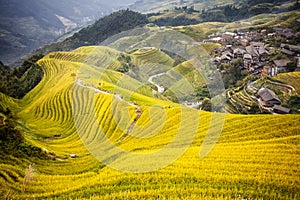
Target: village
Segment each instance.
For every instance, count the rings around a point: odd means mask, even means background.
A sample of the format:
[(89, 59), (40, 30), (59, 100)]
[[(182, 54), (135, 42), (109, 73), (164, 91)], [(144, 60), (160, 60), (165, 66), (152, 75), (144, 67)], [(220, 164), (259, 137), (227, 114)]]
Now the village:
[[(275, 76), (279, 73), (286, 72), (300, 71), (300, 45), (296, 38), (300, 38), (300, 33), (288, 28), (278, 27), (273, 27), (275, 28), (263, 29), (256, 31), (251, 31), (239, 30), (234, 32), (216, 33), (208, 36), (208, 38), (201, 43), (213, 42), (221, 45), (223, 47), (214, 49), (210, 53), (212, 63), (217, 66), (222, 75), (229, 73), (227, 70), (228, 66), (234, 66), (237, 62), (240, 71), (245, 71), (250, 75), (258, 79), (262, 77), (271, 76), (269, 77)], [(257, 103), (261, 110), (265, 110), (275, 114), (285, 114), (290, 113), (290, 109), (281, 106), (281, 101), (276, 94), (272, 90), (265, 88), (261, 88), (252, 99)], [(297, 25), (300, 26), (300, 19), (297, 20)]]
[[(295, 33), (292, 29), (284, 28), (274, 28), (275, 32), (269, 33), (264, 29), (259, 32), (249, 32), (237, 31), (236, 33), (230, 32), (226, 32), (222, 34), (214, 34), (209, 36), (210, 38), (202, 42), (212, 42), (221, 44), (222, 48), (215, 49), (210, 53), (213, 57), (212, 60), (215, 64), (220, 64), (225, 63), (229, 64), (240, 58), (243, 62), (243, 66), (241, 68), (247, 69), (251, 75), (267, 76), (265, 75), (274, 76), (281, 72), (285, 72), (289, 70), (287, 65), (295, 63), (295, 66), (294, 70), (299, 70), (300, 66), (300, 45), (293, 45), (287, 44), (292, 37), (300, 37), (300, 32)], [(273, 46), (263, 42), (272, 38), (279, 38), (286, 41), (286, 43), (281, 43), (279, 47)], [(279, 59), (272, 59), (277, 57)], [(300, 25), (300, 19), (299, 21), (299, 27)]]

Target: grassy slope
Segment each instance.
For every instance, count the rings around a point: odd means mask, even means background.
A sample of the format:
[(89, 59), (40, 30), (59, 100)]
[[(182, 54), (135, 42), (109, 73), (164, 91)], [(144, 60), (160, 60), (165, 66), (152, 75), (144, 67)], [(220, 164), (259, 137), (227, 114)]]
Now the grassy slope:
[(222, 6), (230, 4), (231, 4), (235, 1), (229, 0), (212, 0), (210, 1), (204, 1), (200, 3), (198, 3), (194, 5), (195, 9), (201, 11), (203, 9), (211, 8), (215, 6)]
[(142, 11), (140, 12), (151, 13), (158, 12), (166, 10), (170, 10), (174, 9), (175, 6), (180, 7), (185, 6), (189, 6), (187, 7), (193, 6), (197, 10), (202, 10), (203, 8), (208, 9), (206, 8), (211, 8), (215, 6), (221, 6), (233, 3), (233, 1), (231, 0), (219, 0), (203, 1), (199, 3), (195, 3), (195, 1), (193, 0), (186, 0), (183, 5), (178, 5), (179, 1), (175, 0), (163, 0), (165, 1), (157, 0), (141, 0), (143, 1), (138, 1), (130, 7), (132, 9)]
[[(142, 107), (143, 113), (137, 123), (141, 125), (149, 125), (147, 131), (133, 130), (133, 133), (144, 136), (150, 133), (153, 127), (159, 126), (163, 123), (163, 128), (155, 136), (145, 139), (127, 137), (118, 145), (125, 149), (142, 152), (152, 151), (160, 148), (171, 140), (179, 127), (182, 108), (180, 105), (155, 99), (136, 93), (129, 96), (131, 79), (127, 76), (124, 80), (121, 74), (109, 71), (101, 78), (92, 76), (91, 72), (102, 71), (99, 68), (77, 62), (75, 58), (77, 54), (66, 54), (73, 62), (62, 60), (61, 53), (57, 53), (46, 57), (40, 62), (46, 75), (39, 85), (20, 101), (14, 102), (11, 98), (1, 95), (1, 102), (10, 106), (18, 115), (27, 140), (32, 143), (48, 151), (56, 154), (62, 160), (54, 160), (48, 161), (32, 159), (20, 159), (12, 158), (0, 161), (0, 192), (14, 199), (31, 198), (43, 199), (47, 198), (72, 199), (77, 198), (106, 199), (151, 199), (165, 198), (172, 199), (217, 199), (240, 199), (244, 197), (251, 199), (296, 199), (300, 197), (299, 179), (300, 141), (299, 131), (300, 119), (298, 115), (256, 115), (252, 116), (234, 115), (227, 115), (222, 134), (218, 143), (213, 150), (207, 157), (200, 159), (198, 155), (205, 135), (209, 126), (211, 114), (194, 110), (187, 110), (190, 116), (200, 116), (200, 123), (193, 143), (183, 156), (170, 166), (155, 172), (140, 174), (134, 174), (117, 171), (104, 166), (89, 153), (78, 136), (78, 130), (82, 129), (86, 130), (83, 137), (93, 142), (99, 126), (103, 129), (110, 140), (115, 143), (124, 136), (126, 130), (136, 116), (135, 108), (127, 102), (133, 101)], [(119, 92), (126, 97), (127, 101), (120, 101), (111, 94), (96, 94), (89, 89), (76, 84), (76, 78), (81, 78), (85, 84), (103, 82), (104, 86), (116, 87), (110, 77), (115, 77), (115, 80), (122, 78), (124, 84), (117, 87)], [(96, 112), (100, 123), (93, 123), (90, 115), (77, 121), (77, 130), (74, 125), (74, 111), (78, 114), (83, 114), (89, 110), (78, 106), (86, 105), (88, 109), (94, 102), (97, 107)], [(36, 175), (22, 193), (24, 172), (29, 163), (33, 163), (36, 169)], [(161, 107), (153, 117), (155, 121), (149, 124), (148, 120), (150, 108), (154, 104)], [(182, 124), (184, 130), (188, 131), (194, 128), (193, 120), (185, 117)], [(76, 159), (68, 159), (70, 152), (79, 155)], [(164, 123), (159, 117), (166, 112), (167, 119)], [(98, 54), (104, 62), (106, 54)], [(112, 111), (116, 109), (120, 110), (116, 116)], [(91, 50), (81, 48), (80, 53)], [(166, 109), (170, 104), (174, 108)], [(149, 89), (145, 88), (145, 95)]]
[(194, 39), (200, 41), (207, 38), (207, 36), (213, 33), (240, 30), (244, 29), (246, 30), (250, 28), (264, 28), (278, 26), (285, 26), (290, 27), (293, 21), (294, 21), (300, 17), (300, 11), (292, 11), (290, 12), (286, 12), (278, 14), (262, 14), (243, 20), (235, 22), (228, 23), (220, 22), (207, 22), (199, 24), (182, 27), (175, 27), (174, 29), (185, 33)]

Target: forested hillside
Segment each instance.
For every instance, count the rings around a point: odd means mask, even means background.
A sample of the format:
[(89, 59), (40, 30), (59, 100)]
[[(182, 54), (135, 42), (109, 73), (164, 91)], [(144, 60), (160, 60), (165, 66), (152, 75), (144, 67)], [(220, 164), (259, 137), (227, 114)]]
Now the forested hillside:
[(93, 22), (101, 17), (110, 13), (117, 9), (125, 8), (135, 1), (133, 0), (117, 1), (99, 0), (78, 0), (74, 1), (66, 0), (28, 0), (24, 1), (16, 0), (0, 0), (0, 35), (0, 60), (6, 64), (14, 61), (19, 57), (29, 53), (30, 51), (52, 42), (64, 34), (72, 30), (86, 25)]
[(37, 52), (45, 54), (50, 52), (57, 51), (67, 51), (75, 49), (81, 46), (94, 45), (99, 44), (109, 37), (114, 35), (123, 31), (129, 30), (147, 24), (148, 21), (145, 15), (140, 14), (140, 13), (128, 10), (123, 10), (116, 12), (100, 19), (93, 24), (83, 29), (77, 33), (70, 37), (65, 40), (65, 41), (48, 45), (38, 50)]
[[(150, 21), (157, 25), (162, 26), (183, 26), (203, 23), (204, 22), (232, 22), (249, 18), (260, 14), (275, 13), (280, 13), (300, 9), (300, 3), (297, 1), (288, 1), (284, 0), (270, 1), (269, 0), (259, 1), (238, 0), (231, 3), (227, 1), (227, 4), (213, 5), (205, 7), (198, 8), (197, 3), (193, 4), (189, 4), (182, 6), (174, 5), (173, 9), (168, 9), (154, 13), (149, 13), (148, 16)], [(204, 2), (197, 2), (200, 3), (206, 3)]]
[(35, 63), (44, 56), (42, 55), (36, 55), (23, 62), (23, 64), (19, 67), (12, 69), (0, 62), (0, 92), (9, 96), (16, 98), (22, 98), (39, 83), (43, 76), (43, 74), (42, 70), (39, 65)]
[(207, 9), (203, 9), (200, 16), (202, 20), (202, 22), (211, 21), (226, 22), (230, 22), (248, 18), (260, 14), (265, 13), (279, 13), (281, 12), (300, 9), (300, 5), (298, 1), (293, 1), (289, 4), (285, 4), (288, 2), (285, 0), (278, 0), (274, 1), (268, 0), (257, 1), (247, 0), (243, 0), (230, 5), (221, 6), (206, 10)]

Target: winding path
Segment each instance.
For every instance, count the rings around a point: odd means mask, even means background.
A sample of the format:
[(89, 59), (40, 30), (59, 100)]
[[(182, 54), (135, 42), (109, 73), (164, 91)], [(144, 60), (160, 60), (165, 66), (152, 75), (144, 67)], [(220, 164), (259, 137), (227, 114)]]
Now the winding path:
[[(137, 115), (136, 117), (129, 127), (126, 134), (123, 135), (117, 142), (119, 143), (123, 141), (133, 130), (138, 120), (141, 116), (143, 112), (142, 111), (141, 107), (131, 102), (126, 102), (130, 105), (136, 108), (135, 111), (135, 112)], [(78, 79), (76, 83), (76, 84), (80, 86), (94, 91), (99, 94), (99, 93), (104, 94), (111, 95), (111, 93), (101, 90), (92, 86), (83, 85), (82, 80)], [(114, 94), (114, 97), (121, 101), (125, 101), (122, 97), (122, 96), (118, 94)]]
[(162, 94), (163, 92), (164, 94), (165, 88), (163, 86), (156, 84), (153, 80), (153, 78), (158, 78), (156, 77), (162, 76), (166, 74), (166, 72), (164, 72), (162, 73), (150, 76), (148, 80), (148, 82), (149, 82), (154, 85), (158, 88), (158, 92)]
[[(76, 83), (78, 85), (82, 87), (87, 88), (96, 92), (97, 93), (105, 94), (109, 95), (113, 95), (112, 94), (106, 91), (101, 90), (92, 86), (88, 86), (83, 84), (82, 81), (83, 80), (78, 79)], [(115, 98), (116, 98), (121, 101), (125, 101), (122, 97), (121, 95), (117, 94), (113, 94)], [(126, 102), (130, 105), (136, 108), (141, 108), (135, 104), (131, 102)]]

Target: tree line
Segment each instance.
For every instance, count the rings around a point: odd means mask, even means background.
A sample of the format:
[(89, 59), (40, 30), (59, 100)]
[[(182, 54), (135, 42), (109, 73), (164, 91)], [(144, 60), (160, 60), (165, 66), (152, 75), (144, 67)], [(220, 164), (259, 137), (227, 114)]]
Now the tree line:
[(137, 27), (142, 26), (148, 23), (147, 16), (140, 13), (132, 11), (127, 9), (128, 10), (121, 10), (113, 13), (98, 20), (93, 24), (81, 30), (73, 35), (62, 42), (55, 43), (48, 45), (37, 51), (38, 53), (47, 54), (54, 51), (68, 51), (73, 50), (79, 47), (84, 46), (97, 45), (104, 41), (108, 38), (121, 32), (133, 29)]
[[(234, 4), (232, 4), (221, 6), (214, 6), (213, 8), (205, 9), (198, 11), (194, 9), (194, 6), (189, 7), (185, 6), (181, 7), (175, 7), (174, 10), (176, 12), (180, 12), (188, 14), (195, 14), (199, 16), (199, 19), (189, 18), (183, 15), (175, 18), (169, 17), (165, 17), (156, 19), (153, 23), (159, 26), (183, 26), (197, 24), (204, 22), (231, 22), (248, 18), (259, 14), (266, 13), (276, 13), (286, 11), (296, 10), (300, 9), (300, 4), (298, 0), (294, 4), (289, 7), (285, 8), (280, 7), (281, 4), (286, 2), (286, 0), (246, 0), (242, 1), (238, 1)], [(147, 15), (147, 17), (158, 16), (162, 13), (152, 13)], [(166, 12), (170, 12), (167, 9)]]
[(47, 158), (46, 153), (41, 150), (41, 149), (26, 142), (23, 135), (21, 130), (17, 127), (16, 119), (12, 112), (11, 112), (9, 108), (5, 108), (0, 103), (0, 160), (4, 158), (4, 156), (11, 155), (17, 157), (30, 157)]
[(200, 14), (201, 21), (204, 22), (212, 21), (225, 22), (231, 22), (251, 17), (259, 14), (268, 13), (274, 13), (286, 11), (296, 10), (300, 9), (300, 5), (298, 1), (298, 0), (291, 6), (287, 8), (280, 8), (279, 4), (280, 5), (285, 2), (287, 1), (285, 0), (248, 0), (244, 1), (240, 2), (242, 3), (233, 4), (222, 6), (215, 6), (214, 8), (210, 9), (203, 9)]
[(36, 62), (37, 61), (43, 57), (43, 55), (39, 54), (41, 55), (35, 55), (23, 62), (23, 64), (19, 67), (12, 69), (11, 69), (7, 66), (5, 66), (0, 60), (0, 92), (12, 97), (15, 98), (21, 99), (40, 82), (43, 76), (43, 72), (41, 68)]

